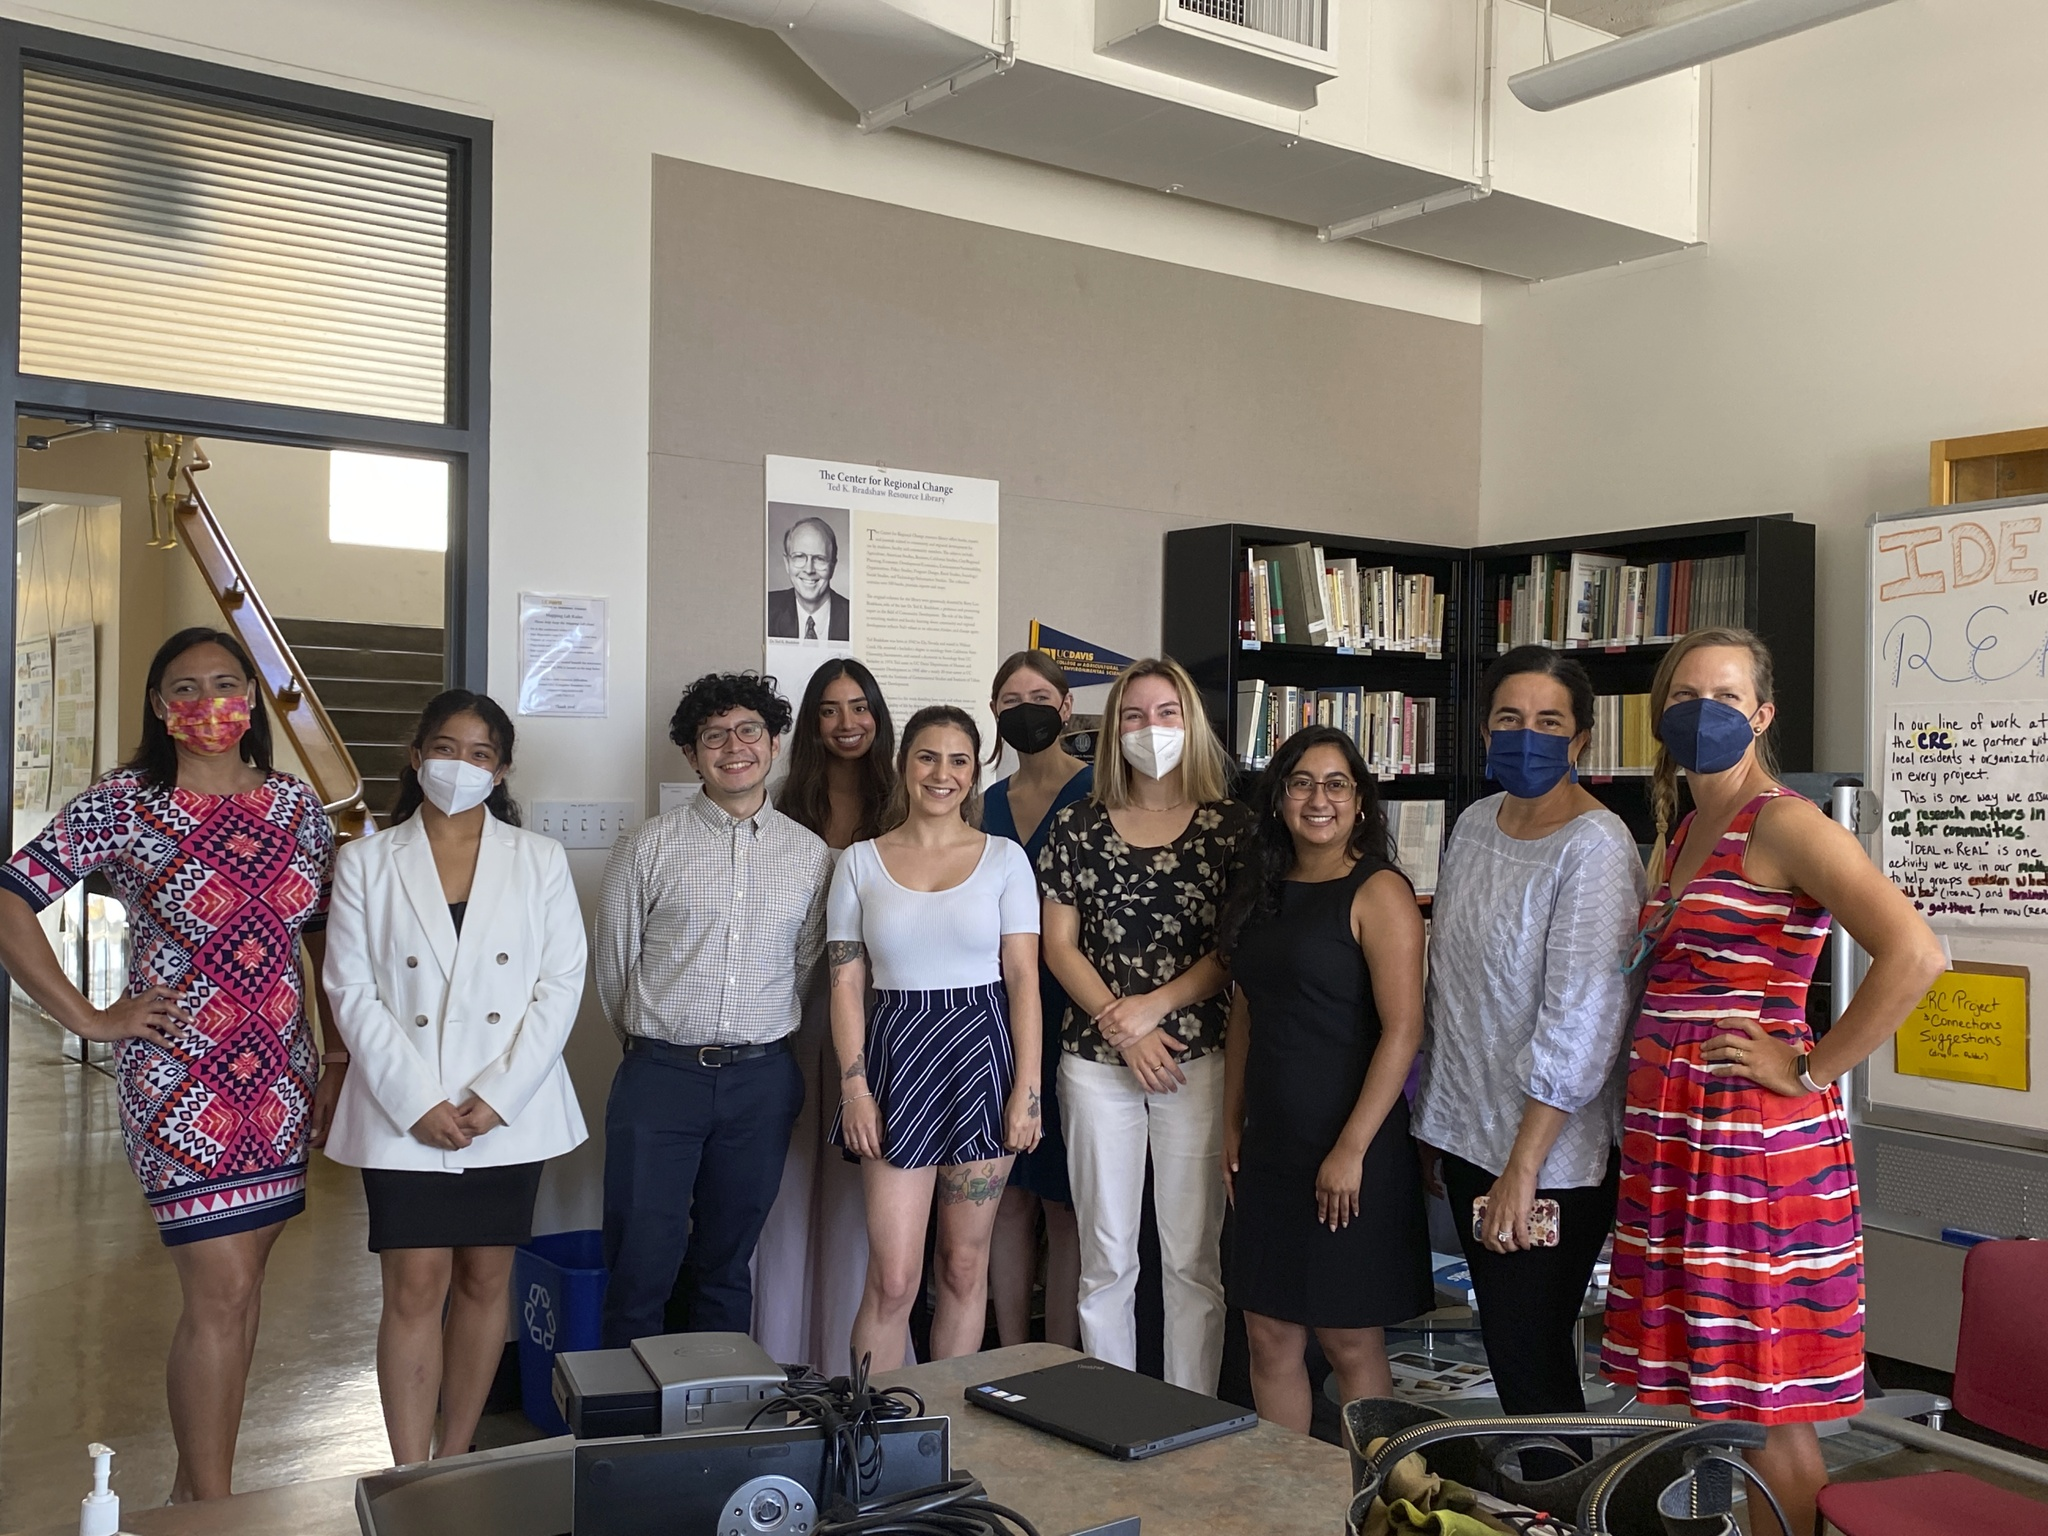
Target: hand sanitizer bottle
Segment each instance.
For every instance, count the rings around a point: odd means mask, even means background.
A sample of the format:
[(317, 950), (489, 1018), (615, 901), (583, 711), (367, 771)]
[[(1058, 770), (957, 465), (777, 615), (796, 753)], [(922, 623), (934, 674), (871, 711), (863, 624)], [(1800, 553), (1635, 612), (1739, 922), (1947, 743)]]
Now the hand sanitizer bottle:
[(94, 1488), (81, 1502), (80, 1536), (118, 1536), (120, 1520), (120, 1500), (109, 1488), (112, 1448), (95, 1441), (87, 1448), (94, 1465)]

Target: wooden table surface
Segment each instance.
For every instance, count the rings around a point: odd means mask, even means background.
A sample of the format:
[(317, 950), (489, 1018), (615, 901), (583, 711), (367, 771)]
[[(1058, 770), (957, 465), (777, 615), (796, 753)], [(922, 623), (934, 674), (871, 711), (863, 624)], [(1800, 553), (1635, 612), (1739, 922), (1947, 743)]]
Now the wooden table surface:
[[(1118, 1518), (1140, 1516), (1144, 1536), (1267, 1536), (1273, 1533), (1341, 1530), (1349, 1493), (1348, 1459), (1339, 1448), (1263, 1423), (1245, 1432), (1134, 1464), (1116, 1461), (964, 1404), (965, 1386), (1073, 1359), (1074, 1352), (1048, 1344), (1032, 1344), (908, 1368), (879, 1379), (884, 1384), (906, 1384), (921, 1392), (931, 1412), (952, 1417), (954, 1468), (981, 1477), (991, 1497), (1029, 1516), (1045, 1536), (1061, 1536)], [(360, 1536), (353, 1503), (356, 1478), (340, 1477), (248, 1493), (212, 1503), (124, 1511), (122, 1530), (135, 1536)], [(76, 1522), (44, 1528), (33, 1536), (74, 1536)]]

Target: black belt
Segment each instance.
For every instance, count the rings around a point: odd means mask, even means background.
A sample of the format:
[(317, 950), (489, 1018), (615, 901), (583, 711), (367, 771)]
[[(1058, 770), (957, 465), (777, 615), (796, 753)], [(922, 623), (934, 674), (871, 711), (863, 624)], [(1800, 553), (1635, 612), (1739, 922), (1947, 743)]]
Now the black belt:
[(687, 1046), (640, 1036), (627, 1036), (624, 1045), (626, 1052), (647, 1055), (654, 1059), (709, 1068), (718, 1068), (778, 1053), (787, 1053), (791, 1049), (789, 1036), (764, 1044), (717, 1045)]

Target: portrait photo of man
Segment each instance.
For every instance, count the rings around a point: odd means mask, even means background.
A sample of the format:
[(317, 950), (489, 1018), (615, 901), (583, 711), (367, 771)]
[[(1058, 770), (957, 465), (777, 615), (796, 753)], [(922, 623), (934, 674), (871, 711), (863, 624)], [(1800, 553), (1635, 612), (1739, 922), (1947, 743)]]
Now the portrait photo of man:
[(850, 639), (850, 604), (847, 596), (835, 587), (841, 536), (848, 515), (843, 510), (770, 504), (770, 586), (767, 595), (767, 633), (770, 638), (845, 643)]

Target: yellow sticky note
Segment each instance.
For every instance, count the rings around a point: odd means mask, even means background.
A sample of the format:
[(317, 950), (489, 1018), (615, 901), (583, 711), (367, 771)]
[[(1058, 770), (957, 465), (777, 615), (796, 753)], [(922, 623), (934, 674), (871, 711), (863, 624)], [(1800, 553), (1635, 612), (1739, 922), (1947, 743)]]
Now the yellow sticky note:
[(1895, 1037), (1895, 1072), (2023, 1092), (2029, 1090), (2029, 970), (2025, 967), (1960, 961), (1931, 987)]

